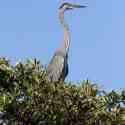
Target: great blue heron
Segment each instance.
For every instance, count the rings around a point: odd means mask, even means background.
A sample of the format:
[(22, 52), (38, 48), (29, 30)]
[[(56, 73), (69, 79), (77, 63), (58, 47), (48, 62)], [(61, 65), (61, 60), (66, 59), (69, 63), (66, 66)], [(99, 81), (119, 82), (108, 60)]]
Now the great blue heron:
[(57, 50), (54, 55), (47, 68), (47, 77), (46, 77), (49, 82), (53, 82), (64, 81), (66, 77), (68, 74), (68, 55), (70, 43), (70, 37), (69, 28), (67, 24), (64, 19), (64, 12), (67, 10), (73, 10), (75, 8), (84, 8), (87, 6), (83, 6), (69, 3), (65, 2), (67, 3), (64, 3), (60, 6), (59, 11), (59, 18), (64, 30), (64, 36), (61, 47), (58, 49)]

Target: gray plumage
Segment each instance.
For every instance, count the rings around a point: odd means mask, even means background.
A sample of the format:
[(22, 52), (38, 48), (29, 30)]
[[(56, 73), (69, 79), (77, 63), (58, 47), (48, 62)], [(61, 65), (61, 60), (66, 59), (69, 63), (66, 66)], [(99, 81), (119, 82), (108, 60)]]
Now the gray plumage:
[(59, 11), (59, 18), (62, 25), (64, 29), (64, 36), (61, 47), (56, 51), (49, 64), (47, 68), (47, 73), (46, 80), (50, 82), (53, 82), (64, 81), (65, 79), (68, 74), (68, 55), (70, 43), (70, 37), (69, 28), (64, 19), (64, 13), (66, 10), (70, 10), (76, 8), (83, 8), (87, 6), (83, 6), (74, 4), (67, 3), (64, 3), (60, 6)]
[(68, 65), (67, 58), (69, 58), (62, 53), (58, 51), (58, 52), (55, 53), (49, 65), (48, 64), (47, 73), (47, 77), (48, 79), (46, 80), (51, 81), (56, 81), (54, 82), (60, 81), (64, 81), (66, 76), (68, 75)]

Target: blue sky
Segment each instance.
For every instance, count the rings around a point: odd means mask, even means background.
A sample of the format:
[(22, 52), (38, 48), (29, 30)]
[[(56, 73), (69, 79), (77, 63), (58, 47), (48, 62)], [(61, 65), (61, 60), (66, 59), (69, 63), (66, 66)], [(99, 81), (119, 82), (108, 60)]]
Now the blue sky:
[[(69, 24), (71, 33), (71, 43), (69, 57), (69, 74), (67, 80), (77, 83), (87, 78), (92, 81), (101, 84), (103, 88), (105, 88), (109, 90), (113, 89), (117, 89), (124, 88), (125, 60), (124, 56), (125, 50), (125, 34), (124, 36), (125, 30), (125, 6), (125, 1), (105, 0), (66, 0), (69, 2), (83, 4), (83, 5), (87, 3), (88, 7), (84, 9), (78, 9), (71, 12), (66, 12), (66, 19)], [(28, 58), (36, 58), (41, 61), (44, 65), (48, 64), (54, 52), (58, 47), (63, 37), (63, 31), (58, 19), (58, 8), (64, 0), (44, 0), (46, 1), (40, 0), (1, 0), (0, 3), (0, 56), (5, 57), (9, 59), (14, 63), (19, 60), (25, 60)]]

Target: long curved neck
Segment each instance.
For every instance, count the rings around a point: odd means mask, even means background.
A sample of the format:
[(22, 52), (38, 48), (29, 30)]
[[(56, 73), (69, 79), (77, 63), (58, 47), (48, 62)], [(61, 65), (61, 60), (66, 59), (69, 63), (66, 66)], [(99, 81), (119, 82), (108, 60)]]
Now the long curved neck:
[(60, 49), (61, 51), (62, 52), (66, 54), (68, 54), (70, 43), (70, 36), (68, 24), (65, 22), (64, 15), (65, 10), (60, 10), (59, 14), (59, 18), (62, 25), (64, 29), (64, 36), (62, 44)]

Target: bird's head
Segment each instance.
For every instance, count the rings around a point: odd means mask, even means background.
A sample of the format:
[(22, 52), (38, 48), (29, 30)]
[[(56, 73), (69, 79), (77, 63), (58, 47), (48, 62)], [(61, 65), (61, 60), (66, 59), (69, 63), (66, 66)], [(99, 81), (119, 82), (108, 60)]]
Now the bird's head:
[(75, 8), (85, 8), (86, 6), (81, 5), (73, 4), (66, 2), (62, 4), (59, 8), (61, 10), (71, 10)]

